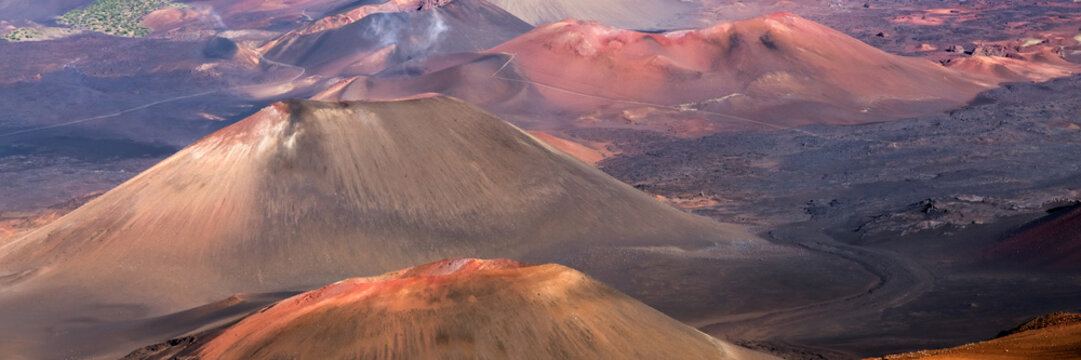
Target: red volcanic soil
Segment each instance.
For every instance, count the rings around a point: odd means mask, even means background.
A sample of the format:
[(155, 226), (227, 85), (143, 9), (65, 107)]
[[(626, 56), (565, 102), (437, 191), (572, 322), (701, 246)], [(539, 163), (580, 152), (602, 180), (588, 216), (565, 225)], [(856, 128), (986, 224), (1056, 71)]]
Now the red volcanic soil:
[(559, 132), (574, 127), (624, 127), (655, 130), (683, 137), (697, 137), (725, 130), (769, 130), (816, 123), (847, 124), (888, 120), (936, 112), (967, 103), (979, 92), (998, 83), (965, 74), (928, 60), (890, 55), (836, 31), (792, 15), (781, 13), (745, 21), (723, 24), (707, 29), (656, 34), (617, 29), (594, 22), (570, 20), (541, 27), (483, 53), (439, 55), (423, 61), (405, 63), (368, 77), (353, 79), (321, 94), (326, 98), (350, 100), (406, 97), (417, 93), (438, 93), (458, 97), (497, 113), (527, 129)]
[(504, 260), (450, 259), (369, 278), (349, 279), (284, 300), (223, 328), (131, 352), (125, 359), (265, 359), (298, 358), (326, 359), (383, 358), (437, 359), (483, 358), (489, 359), (676, 359), (775, 359), (712, 338), (574, 270), (555, 264), (535, 266)]
[(941, 110), (966, 103), (977, 93), (995, 84), (976, 80), (927, 60), (890, 55), (841, 33), (791, 14), (778, 13), (753, 19), (723, 24), (706, 29), (655, 34), (616, 29), (596, 22), (570, 20), (543, 26), (495, 48), (490, 52), (513, 54), (516, 67), (548, 98), (571, 107), (595, 108), (599, 102), (612, 101), (657, 107), (669, 107), (686, 111), (711, 111), (742, 116), (784, 126), (818, 123), (843, 124), (885, 120)]
[(1007, 238), (987, 249), (986, 255), (993, 259), (1017, 263), (1033, 267), (1066, 270), (1071, 270), (1081, 268), (1081, 205), (1074, 208), (1050, 215), (1027, 226), (1014, 235)]
[(152, 12), (144, 16), (140, 21), (140, 25), (157, 30), (176, 28), (188, 23), (200, 20), (207, 15), (193, 9), (187, 8), (171, 8), (171, 7)]
[(1081, 358), (1081, 314), (1057, 313), (1037, 318), (1003, 334), (992, 340), (941, 350), (928, 350), (904, 354), (873, 358), (877, 360), (1040, 360), (1060, 360)]

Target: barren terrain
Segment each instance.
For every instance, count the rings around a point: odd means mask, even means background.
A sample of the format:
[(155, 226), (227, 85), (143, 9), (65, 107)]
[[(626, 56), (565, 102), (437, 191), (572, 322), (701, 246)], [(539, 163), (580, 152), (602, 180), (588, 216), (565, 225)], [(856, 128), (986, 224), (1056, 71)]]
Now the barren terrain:
[[(34, 358), (108, 357), (132, 342), (151, 342), (196, 330), (240, 310), (229, 304), (209, 314), (198, 309), (240, 291), (262, 294), (304, 290), (354, 274), (372, 274), (452, 256), (504, 256), (530, 261), (555, 261), (572, 266), (669, 313), (717, 316), (806, 304), (861, 289), (872, 280), (848, 264), (824, 264), (825, 257), (773, 244), (734, 225), (719, 223), (674, 209), (469, 104), (442, 96), (383, 102), (325, 102), (298, 100), (276, 103), (246, 119), (210, 135), (70, 213), (0, 245), (0, 318), (0, 345), (10, 354)], [(123, 324), (155, 323), (155, 332), (142, 332)], [(826, 277), (801, 275), (809, 268), (833, 275)], [(172, 324), (154, 320), (174, 317), (188, 319)], [(782, 290), (791, 297), (770, 298)], [(123, 342), (107, 342), (110, 337), (124, 337)]]
[(1034, 314), (1075, 309), (1081, 298), (1073, 274), (1020, 267), (1016, 262), (985, 257), (985, 250), (1016, 232), (1019, 227), (1078, 197), (1081, 184), (1074, 175), (1081, 169), (1072, 156), (1081, 150), (1081, 137), (1074, 126), (1081, 107), (1075, 95), (1081, 88), (1081, 77), (1075, 76), (1040, 84), (1015, 84), (981, 94), (977, 104), (936, 116), (852, 127), (812, 126), (796, 131), (725, 133), (694, 139), (624, 136), (642, 151), (601, 161), (600, 168), (643, 190), (673, 199), (706, 195), (719, 203), (693, 210), (723, 221), (755, 225), (776, 242), (795, 245), (858, 263), (881, 279), (880, 287), (867, 293), (808, 308), (786, 310), (742, 322), (724, 319), (703, 326), (712, 333), (781, 348), (788, 346), (840, 356), (869, 356), (909, 349), (944, 347), (977, 340)]
[[(123, 38), (61, 28), (55, 18), (91, 0), (0, 1), (0, 35), (33, 30), (48, 36), (18, 43), (0, 40), (0, 325), (0, 358), (115, 358), (147, 344), (145, 358), (222, 341), (221, 333), (260, 316), (259, 309), (336, 280), (377, 274), (450, 257), (483, 257), (561, 263), (584, 273), (662, 313), (723, 341), (793, 359), (919, 358), (958, 359), (1076, 354), (1076, 323), (1036, 329), (982, 342), (1039, 314), (1081, 310), (1081, 284), (1077, 271), (1081, 176), (1081, 4), (1073, 0), (755, 0), (541, 1), (463, 0), (202, 0), (153, 12), (139, 23), (154, 30), (144, 38)], [(697, 334), (652, 312), (653, 326)], [(475, 311), (477, 306), (455, 302), (455, 311)], [(416, 341), (440, 342), (428, 332)]]

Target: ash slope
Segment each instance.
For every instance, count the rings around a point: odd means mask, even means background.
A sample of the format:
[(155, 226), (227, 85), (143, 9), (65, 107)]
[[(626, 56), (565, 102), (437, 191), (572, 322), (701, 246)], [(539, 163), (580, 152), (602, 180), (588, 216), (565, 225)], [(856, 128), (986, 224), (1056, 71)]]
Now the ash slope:
[[(428, 98), (398, 102), (370, 103), (327, 103), (308, 101), (281, 102), (206, 138), (59, 220), (6, 246), (1, 264), (6, 272), (40, 271), (43, 278), (93, 280), (113, 291), (134, 288), (162, 290), (174, 299), (220, 293), (227, 288), (260, 291), (317, 284), (342, 275), (378, 272), (455, 255), (499, 255), (530, 259), (557, 259), (574, 248), (659, 245), (695, 246), (748, 235), (735, 228), (726, 228), (670, 208), (535, 139), (503, 121), (462, 102), (448, 98)], [(169, 274), (183, 269), (193, 280), (174, 279)]]
[(718, 341), (572, 269), (553, 264), (533, 266), (506, 260), (451, 259), (373, 277), (349, 279), (287, 299), (230, 325), (190, 337), (140, 349), (128, 355), (125, 360), (170, 359), (176, 357), (199, 359), (270, 359), (289, 358), (336, 359), (369, 358), (453, 359), (468, 358), (501, 359), (616, 359), (623, 358), (736, 359), (772, 359), (776, 358)]
[[(633, 262), (615, 250), (656, 246), (714, 249), (735, 260), (793, 253), (771, 245), (733, 225), (723, 225), (673, 209), (579, 161), (541, 143), (515, 127), (466, 103), (448, 98), (425, 98), (407, 101), (331, 103), (298, 100), (276, 104), (189, 147), (129, 181), (54, 222), (1, 246), (0, 346), (21, 346), (8, 352), (40, 359), (82, 355), (71, 351), (116, 351), (93, 339), (93, 324), (158, 316), (224, 298), (238, 291), (271, 292), (312, 288), (331, 281), (456, 256), (504, 257), (575, 264)], [(57, 337), (56, 328), (92, 333), (75, 345)], [(593, 267), (590, 275), (609, 280), (621, 277), (619, 266)]]

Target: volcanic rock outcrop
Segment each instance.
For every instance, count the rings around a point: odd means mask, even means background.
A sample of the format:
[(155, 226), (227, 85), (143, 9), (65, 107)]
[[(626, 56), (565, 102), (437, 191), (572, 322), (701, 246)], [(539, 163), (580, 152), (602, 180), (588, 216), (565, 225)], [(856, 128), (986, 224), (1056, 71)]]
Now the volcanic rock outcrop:
[(719, 341), (675, 320), (575, 270), (555, 264), (533, 266), (506, 260), (451, 259), (372, 277), (350, 279), (286, 299), (234, 323), (211, 331), (136, 350), (124, 359), (246, 359), (381, 359), (386, 358), (441, 359), (475, 358), (480, 359), (776, 359)]

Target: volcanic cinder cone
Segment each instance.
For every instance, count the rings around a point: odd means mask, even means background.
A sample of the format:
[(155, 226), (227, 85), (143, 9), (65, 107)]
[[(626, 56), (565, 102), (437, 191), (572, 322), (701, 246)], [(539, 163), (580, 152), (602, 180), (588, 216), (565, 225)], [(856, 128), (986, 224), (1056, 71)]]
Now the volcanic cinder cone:
[(239, 289), (258, 291), (317, 285), (350, 274), (373, 273), (456, 255), (505, 256), (528, 259), (557, 259), (578, 249), (662, 244), (687, 247), (752, 238), (735, 227), (726, 227), (675, 210), (538, 141), (513, 126), (468, 104), (449, 98), (426, 98), (396, 102), (319, 102), (298, 100), (274, 104), (253, 116), (204, 139), (57, 221), (4, 246), (2, 262), (5, 272), (79, 281), (56, 285), (79, 287), (87, 280), (119, 292), (126, 288), (163, 291), (162, 296), (175, 299), (215, 297)]
[[(931, 61), (886, 53), (847, 35), (789, 13), (778, 13), (696, 30), (650, 33), (620, 29), (593, 21), (570, 20), (544, 25), (484, 52), (438, 56), (423, 62), (407, 63), (348, 84), (326, 98), (351, 100), (400, 97), (429, 92), (454, 96), (479, 105), (531, 130), (561, 130), (578, 127), (620, 127), (669, 128), (678, 135), (700, 136), (716, 129), (774, 129), (813, 124), (850, 124), (884, 121), (939, 112), (969, 103), (979, 92), (996, 86), (996, 82), (951, 69)], [(651, 114), (639, 120), (635, 114)]]
[[(705, 29), (654, 34), (618, 29), (597, 22), (570, 20), (543, 26), (491, 50), (515, 55), (514, 62), (528, 79), (539, 84), (548, 98), (580, 101), (585, 93), (601, 102), (609, 99), (692, 109), (704, 109), (740, 115), (783, 125), (879, 121), (949, 108), (965, 103), (994, 84), (981, 82), (927, 60), (889, 54), (842, 33), (792, 14), (777, 13), (748, 20), (726, 23)], [(912, 110), (915, 103), (925, 109)]]
[(364, 6), (320, 20), (305, 28), (288, 33), (264, 46), (265, 56), (269, 59), (301, 66), (313, 72), (330, 76), (374, 73), (396, 64), (441, 53), (452, 53), (484, 50), (527, 32), (532, 27), (507, 12), (482, 0), (427, 1), (397, 0), (378, 5)]
[[(0, 246), (0, 343), (17, 342), (29, 354), (75, 348), (71, 344), (53, 343), (57, 327), (85, 329), (88, 324), (158, 316), (217, 301), (239, 291), (268, 292), (308, 289), (343, 278), (376, 273), (450, 257), (509, 257), (538, 262), (591, 263), (596, 256), (606, 257), (605, 264), (635, 262), (615, 250), (639, 247), (705, 248), (725, 253), (734, 258), (757, 258), (782, 251), (733, 225), (724, 225), (678, 211), (537, 140), (512, 125), (470, 105), (451, 98), (437, 97), (391, 102), (324, 102), (297, 100), (274, 104), (249, 118), (209, 136), (109, 192), (52, 223)], [(620, 275), (614, 270), (589, 274), (611, 279)]]
[(124, 359), (168, 359), (177, 358), (229, 360), (270, 359), (584, 359), (771, 359), (775, 358), (716, 340), (572, 269), (555, 264), (532, 266), (506, 260), (451, 259), (368, 278), (350, 279), (284, 300), (228, 326), (135, 351)]
[(440, 56), (425, 61), (397, 66), (371, 77), (353, 77), (345, 79), (312, 97), (321, 100), (347, 100), (390, 99), (410, 97), (419, 94), (440, 94), (461, 99), (499, 114), (527, 112), (537, 117), (504, 118), (515, 123), (530, 126), (544, 118), (546, 114), (554, 109), (559, 109), (562, 105), (548, 102), (542, 94), (529, 84), (513, 65), (511, 56), (503, 54), (465, 53)]

